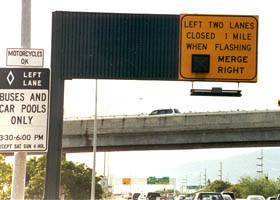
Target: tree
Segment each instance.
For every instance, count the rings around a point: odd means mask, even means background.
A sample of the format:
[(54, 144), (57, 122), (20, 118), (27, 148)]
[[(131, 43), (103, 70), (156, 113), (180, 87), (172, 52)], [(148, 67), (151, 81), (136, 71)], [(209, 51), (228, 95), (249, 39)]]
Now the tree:
[(46, 156), (42, 156), (40, 157), (34, 157), (28, 160), (26, 166), (26, 187), (25, 198), (28, 199), (42, 199), (43, 197), (44, 186), (45, 176), (45, 170)]
[[(81, 164), (77, 165), (70, 161), (67, 161), (64, 157), (62, 160), (62, 170), (61, 175), (62, 177), (61, 182), (64, 187), (66, 194), (65, 195), (66, 199), (90, 199), (91, 193), (91, 191), (92, 169), (88, 168), (85, 164)], [(96, 187), (95, 198), (98, 199), (102, 198), (103, 191), (101, 185), (97, 183), (101, 180), (101, 177), (96, 177)]]
[[(64, 158), (62, 158), (61, 167), (61, 184), (64, 188), (64, 194), (66, 199), (90, 199), (91, 189), (91, 185), (92, 169), (88, 168), (85, 164), (78, 164), (68, 161)], [(46, 155), (39, 157), (34, 157), (28, 160), (27, 163), (26, 186), (26, 191), (25, 195), (26, 199), (43, 199), (44, 186), (45, 176), (45, 171)], [(100, 181), (100, 177), (96, 177), (96, 199), (101, 199), (103, 191), (101, 185), (97, 183)]]
[(240, 194), (242, 198), (246, 198), (249, 195), (253, 195), (251, 194), (258, 195), (262, 195), (266, 198), (270, 196), (277, 195), (278, 191), (279, 193), (278, 187), (278, 183), (275, 181), (270, 180), (264, 177), (260, 178), (243, 177), (239, 180), (238, 187), (240, 191)]
[(237, 198), (241, 198), (240, 191), (237, 184), (233, 184), (235, 185), (230, 185), (232, 186), (224, 190), (226, 192), (233, 192), (236, 199)]
[(222, 181), (223, 180), (215, 180), (204, 188), (203, 191), (216, 192), (221, 192), (231, 187), (231, 183)]
[(12, 167), (11, 165), (6, 163), (5, 161), (6, 157), (0, 154), (0, 199), (4, 199), (2, 200), (9, 199), (10, 197), (11, 191), (12, 173)]

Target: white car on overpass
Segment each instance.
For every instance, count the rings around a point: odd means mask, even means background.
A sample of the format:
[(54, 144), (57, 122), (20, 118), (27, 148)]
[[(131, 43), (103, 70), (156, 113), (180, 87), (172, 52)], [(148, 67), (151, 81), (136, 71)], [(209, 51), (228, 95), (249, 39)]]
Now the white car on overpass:
[(169, 115), (176, 114), (180, 114), (180, 111), (177, 109), (169, 108), (171, 109), (160, 109), (152, 111), (149, 115)]

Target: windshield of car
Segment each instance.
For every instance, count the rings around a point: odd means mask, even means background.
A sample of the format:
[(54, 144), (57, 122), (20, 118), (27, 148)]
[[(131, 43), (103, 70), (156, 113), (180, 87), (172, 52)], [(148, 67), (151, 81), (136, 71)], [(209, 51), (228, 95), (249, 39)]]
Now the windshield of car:
[(133, 200), (137, 200), (140, 195), (140, 193), (134, 193), (133, 196)]
[(250, 200), (264, 200), (264, 198), (262, 197), (251, 197)]
[(221, 195), (223, 196), (224, 200), (232, 200), (231, 196), (226, 194)]
[(152, 197), (160, 197), (160, 193), (148, 193), (147, 197), (149, 198)]
[(162, 109), (164, 110), (159, 110), (158, 114), (171, 114), (172, 113), (172, 109)]
[(200, 194), (199, 197), (200, 200), (223, 200), (222, 196), (218, 194)]

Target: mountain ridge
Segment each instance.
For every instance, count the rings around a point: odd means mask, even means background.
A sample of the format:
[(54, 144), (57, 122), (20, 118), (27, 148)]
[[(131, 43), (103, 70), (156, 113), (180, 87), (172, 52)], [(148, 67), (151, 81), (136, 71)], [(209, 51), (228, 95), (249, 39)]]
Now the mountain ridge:
[(249, 176), (255, 178), (260, 176), (260, 173), (257, 173), (257, 171), (261, 171), (261, 164), (263, 167), (263, 175), (269, 176), (267, 177), (272, 180), (276, 180), (280, 175), (280, 155), (280, 149), (274, 149), (263, 149), (263, 156), (261, 156), (261, 150), (255, 152), (238, 155), (223, 159), (198, 161), (188, 162), (172, 167), (172, 173), (176, 178), (177, 184), (182, 185), (182, 182), (186, 182), (187, 178), (187, 185), (204, 185), (207, 180), (213, 181), (223, 179), (221, 180), (228, 181), (235, 185), (241, 177)]

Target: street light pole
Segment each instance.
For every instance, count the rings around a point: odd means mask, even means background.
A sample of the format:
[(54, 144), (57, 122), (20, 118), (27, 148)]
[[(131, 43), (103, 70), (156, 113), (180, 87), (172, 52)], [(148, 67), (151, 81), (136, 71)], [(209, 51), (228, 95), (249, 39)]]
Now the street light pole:
[(97, 137), (97, 80), (96, 78), (96, 82), (95, 99), (95, 114), (94, 125), (93, 142), (93, 162), (92, 179), (91, 196), (91, 200), (95, 200), (95, 196), (96, 180), (96, 153)]
[[(26, 174), (26, 161), (27, 153), (25, 152), (15, 152), (14, 155), (14, 164), (13, 173), (12, 184), (11, 199), (14, 200), (24, 199), (25, 180)], [(22, 6), (21, 27), (21, 48), (30, 48), (31, 46), (31, 0), (22, 0)]]

